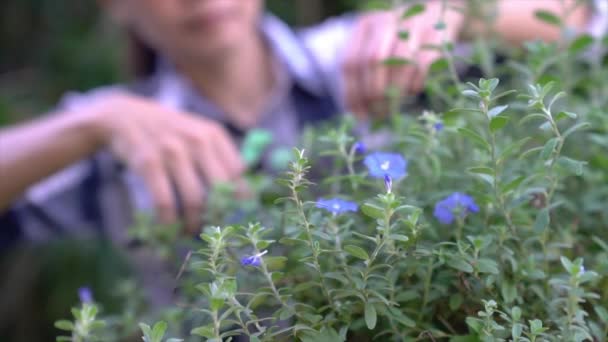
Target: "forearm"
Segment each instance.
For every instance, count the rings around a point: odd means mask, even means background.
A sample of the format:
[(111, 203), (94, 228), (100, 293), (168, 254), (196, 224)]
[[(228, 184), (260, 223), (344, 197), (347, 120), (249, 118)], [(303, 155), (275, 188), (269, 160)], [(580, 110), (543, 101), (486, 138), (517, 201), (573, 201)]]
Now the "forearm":
[[(512, 44), (520, 44), (527, 40), (540, 39), (546, 41), (554, 41), (559, 39), (561, 35), (560, 28), (542, 21), (535, 16), (535, 11), (542, 10), (551, 12), (560, 18), (567, 27), (573, 28), (578, 32), (583, 32), (590, 19), (591, 11), (585, 1), (576, 7), (577, 0), (536, 0), (532, 1), (524, 0), (497, 0), (496, 5), (497, 17), (491, 22), (489, 27), (478, 20), (471, 20), (463, 30), (465, 36), (483, 35), (493, 32)], [(471, 6), (479, 1), (471, 1)]]
[(89, 113), (79, 112), (81, 113), (59, 113), (25, 124), (0, 130), (0, 211), (5, 209), (31, 185), (77, 161), (95, 152), (100, 146), (96, 115)]

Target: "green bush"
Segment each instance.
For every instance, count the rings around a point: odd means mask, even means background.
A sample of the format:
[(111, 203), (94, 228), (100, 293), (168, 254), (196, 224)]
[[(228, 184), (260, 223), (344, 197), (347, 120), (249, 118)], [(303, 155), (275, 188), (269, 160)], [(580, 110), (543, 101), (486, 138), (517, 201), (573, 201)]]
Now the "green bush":
[[(604, 51), (608, 43), (585, 35), (555, 43), (530, 42), (520, 51), (491, 48), (500, 44), (479, 39), (471, 65), (479, 65), (486, 78), (465, 83), (455, 71), (455, 58), (449, 43), (442, 46), (443, 58), (433, 64), (426, 89), (427, 102), (401, 111), (396, 104), (387, 119), (377, 123), (369, 135), (385, 137), (360, 141), (352, 134), (355, 123), (350, 119), (305, 132), (301, 150), (296, 149), (287, 172), (277, 179), (268, 175), (249, 175), (252, 198), (235, 202), (231, 186), (219, 187), (211, 197), (201, 241), (185, 241), (191, 250), (179, 274), (178, 307), (170, 309), (155, 326), (141, 325), (145, 341), (163, 341), (165, 333), (191, 340), (221, 341), (246, 334), (251, 341), (356, 341), (367, 340), (402, 341), (427, 340), (484, 341), (605, 341), (608, 334), (608, 175), (608, 117), (605, 112), (608, 86)], [(72, 331), (71, 340), (80, 341), (112, 333), (96, 323), (99, 333), (75, 329), (87, 316), (89, 327), (95, 320), (88, 302), (76, 313), (75, 323), (62, 322), (57, 326)], [(162, 228), (139, 224), (138, 235), (169, 254), (175, 241), (165, 238)], [(506, 57), (506, 62), (494, 64), (498, 52)]]

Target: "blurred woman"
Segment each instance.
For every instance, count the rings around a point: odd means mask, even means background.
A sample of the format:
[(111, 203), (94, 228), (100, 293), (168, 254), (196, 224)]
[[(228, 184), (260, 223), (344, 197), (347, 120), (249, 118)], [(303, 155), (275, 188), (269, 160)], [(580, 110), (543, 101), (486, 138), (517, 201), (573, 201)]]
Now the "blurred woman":
[[(438, 57), (438, 52), (422, 46), (455, 40), (462, 32), (480, 30), (452, 7), (465, 6), (465, 1), (427, 1), (424, 14), (402, 21), (403, 10), (373, 12), (336, 18), (310, 29), (294, 32), (277, 18), (263, 12), (263, 0), (101, 0), (102, 7), (137, 41), (140, 60), (139, 79), (131, 85), (102, 88), (88, 94), (68, 94), (53, 113), (39, 120), (0, 131), (0, 192), (1, 228), (17, 227), (31, 237), (42, 238), (58, 232), (96, 230), (122, 237), (136, 210), (154, 213), (161, 222), (174, 222), (181, 219), (189, 226), (196, 226), (203, 208), (206, 189), (218, 182), (237, 182), (245, 169), (238, 147), (243, 134), (253, 128), (263, 128), (273, 133), (275, 146), (292, 146), (301, 127), (349, 110), (363, 121), (370, 115), (379, 114), (386, 87), (391, 84), (405, 92), (414, 93), (422, 89), (428, 66)], [(494, 29), (507, 40), (515, 43), (536, 38), (550, 40), (559, 38), (559, 30), (534, 19), (534, 11), (541, 8), (560, 13), (562, 3), (569, 7), (575, 0), (504, 1), (500, 1)], [(580, 6), (567, 18), (567, 24), (581, 32), (591, 25), (606, 25), (584, 6)], [(388, 68), (380, 62), (390, 56), (399, 56), (414, 60), (416, 64)], [(441, 16), (447, 29), (439, 31), (433, 27)], [(398, 39), (397, 31), (409, 30), (408, 41)]]

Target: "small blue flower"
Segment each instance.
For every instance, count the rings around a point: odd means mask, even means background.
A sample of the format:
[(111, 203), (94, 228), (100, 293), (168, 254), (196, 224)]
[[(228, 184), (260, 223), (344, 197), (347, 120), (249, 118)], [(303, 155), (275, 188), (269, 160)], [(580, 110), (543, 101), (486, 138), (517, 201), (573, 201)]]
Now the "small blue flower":
[(384, 178), (386, 190), (387, 190), (387, 193), (391, 193), (392, 191), (392, 180), (391, 178), (387, 173)]
[(463, 218), (470, 213), (475, 213), (479, 212), (479, 208), (472, 197), (463, 193), (456, 192), (436, 203), (434, 210), (434, 216), (443, 224), (451, 224), (454, 220), (456, 214)]
[(434, 130), (437, 132), (439, 132), (443, 130), (444, 126), (443, 122), (440, 121), (436, 123), (433, 126)]
[(93, 298), (91, 289), (88, 287), (80, 287), (78, 290), (78, 294), (79, 298), (82, 303), (91, 303), (93, 302)]
[(350, 211), (355, 212), (358, 210), (358, 206), (356, 203), (336, 198), (332, 199), (319, 199), (316, 203), (316, 207), (319, 208), (324, 209), (335, 215), (341, 214)]
[(257, 267), (261, 265), (261, 257), (267, 253), (267, 250), (266, 250), (252, 256), (246, 256), (242, 258), (241, 259), (241, 264), (244, 266), (250, 266)]
[(395, 153), (376, 152), (365, 156), (364, 163), (368, 169), (369, 173), (372, 177), (384, 179), (385, 175), (389, 176), (393, 179), (399, 179), (407, 175), (407, 160), (402, 155)]
[(361, 155), (365, 153), (366, 153), (367, 149), (366, 145), (361, 141), (357, 141), (352, 147), (355, 153)]

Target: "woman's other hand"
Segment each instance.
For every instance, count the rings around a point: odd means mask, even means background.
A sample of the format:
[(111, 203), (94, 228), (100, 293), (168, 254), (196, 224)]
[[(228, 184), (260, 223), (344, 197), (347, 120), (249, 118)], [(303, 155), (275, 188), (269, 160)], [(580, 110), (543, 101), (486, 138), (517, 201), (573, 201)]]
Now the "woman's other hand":
[(186, 227), (193, 228), (199, 224), (205, 197), (205, 189), (218, 182), (236, 181), (246, 169), (238, 150), (228, 132), (219, 123), (190, 114), (168, 109), (152, 101), (143, 98), (125, 94), (96, 97), (86, 105), (95, 113), (100, 143), (109, 147), (115, 156), (126, 164), (130, 169), (143, 178), (153, 198), (157, 215), (161, 222), (168, 223), (175, 222), (178, 218), (177, 205), (173, 190), (175, 188), (184, 211)]
[[(404, 94), (416, 94), (423, 89), (429, 66), (440, 57), (439, 49), (429, 47), (441, 45), (444, 41), (453, 42), (458, 35), (463, 24), (463, 15), (450, 8), (442, 8), (442, 1), (431, 1), (426, 3), (424, 12), (408, 18), (402, 18), (407, 9), (402, 8), (395, 10), (374, 12), (361, 15), (358, 19), (347, 47), (343, 68), (343, 72), (346, 106), (358, 118), (365, 119), (372, 115), (384, 115), (388, 107), (385, 93), (389, 86), (394, 86)], [(386, 65), (384, 61), (393, 57), (407, 60), (409, 63), (402, 65)], [(435, 25), (443, 19), (444, 29), (437, 29)], [(400, 38), (400, 33), (407, 32), (407, 39)]]

